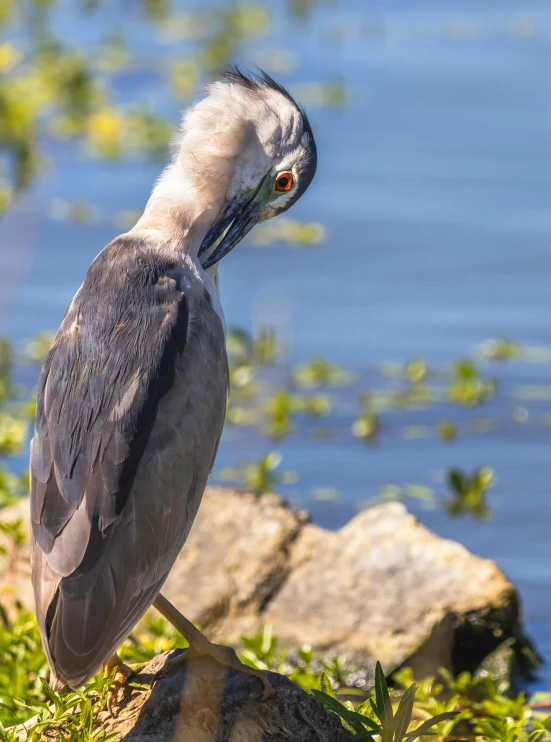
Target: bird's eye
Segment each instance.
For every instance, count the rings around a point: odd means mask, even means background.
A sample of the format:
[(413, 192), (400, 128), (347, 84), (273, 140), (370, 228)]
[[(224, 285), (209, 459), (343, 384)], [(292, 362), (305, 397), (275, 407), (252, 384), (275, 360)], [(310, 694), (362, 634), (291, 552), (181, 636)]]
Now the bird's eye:
[(281, 172), (277, 177), (275, 181), (275, 190), (279, 192), (286, 192), (290, 191), (294, 184), (294, 175), (290, 172)]

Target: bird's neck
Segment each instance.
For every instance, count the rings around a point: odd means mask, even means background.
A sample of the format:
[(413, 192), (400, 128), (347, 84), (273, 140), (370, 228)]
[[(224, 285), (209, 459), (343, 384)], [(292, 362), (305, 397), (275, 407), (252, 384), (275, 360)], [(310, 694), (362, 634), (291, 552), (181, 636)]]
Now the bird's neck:
[(170, 244), (176, 250), (189, 253), (195, 257), (211, 225), (219, 213), (224, 201), (225, 185), (210, 181), (209, 188), (204, 186), (208, 183), (197, 185), (197, 175), (178, 158), (166, 168), (152, 192), (143, 214), (132, 231), (137, 232), (141, 231), (156, 232), (166, 244)]

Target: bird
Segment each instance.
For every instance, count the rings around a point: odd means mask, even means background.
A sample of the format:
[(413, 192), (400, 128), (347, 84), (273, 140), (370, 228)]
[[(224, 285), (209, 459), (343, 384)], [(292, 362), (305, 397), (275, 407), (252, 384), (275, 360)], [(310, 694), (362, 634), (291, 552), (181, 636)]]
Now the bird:
[(53, 689), (79, 688), (103, 668), (124, 683), (130, 673), (116, 651), (152, 604), (189, 642), (188, 656), (210, 656), (221, 664), (259, 677), (269, 693), (269, 683), (259, 671), (242, 665), (233, 649), (214, 644), (174, 607), (160, 591), (189, 534), (215, 460), (225, 418), (229, 379), (224, 317), (219, 292), (218, 265), (255, 225), (289, 209), (307, 189), (317, 169), (317, 148), (307, 114), (286, 89), (261, 70), (246, 74), (233, 65), (206, 89), (206, 96), (184, 112), (181, 126), (172, 143), (170, 157), (134, 227), (108, 244), (94, 259), (65, 314), (41, 369), (30, 458), (32, 580), (37, 618)]

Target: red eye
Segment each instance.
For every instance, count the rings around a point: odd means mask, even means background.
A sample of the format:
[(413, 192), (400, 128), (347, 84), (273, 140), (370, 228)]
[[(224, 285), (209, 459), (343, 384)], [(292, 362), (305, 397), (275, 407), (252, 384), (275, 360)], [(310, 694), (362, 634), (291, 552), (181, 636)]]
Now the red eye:
[(278, 175), (275, 182), (275, 190), (279, 192), (288, 192), (293, 187), (294, 183), (294, 175), (290, 172), (283, 172)]

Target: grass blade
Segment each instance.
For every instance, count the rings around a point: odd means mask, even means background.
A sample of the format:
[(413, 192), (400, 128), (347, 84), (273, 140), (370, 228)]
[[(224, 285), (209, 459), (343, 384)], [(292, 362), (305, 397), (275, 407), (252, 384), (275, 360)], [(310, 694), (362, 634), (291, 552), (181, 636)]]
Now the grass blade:
[(364, 742), (375, 742), (375, 739), (370, 732), (366, 731), (365, 731), (355, 735), (354, 739), (356, 740)]
[(369, 718), (348, 709), (340, 702), (336, 699), (328, 695), (321, 691), (312, 690), (312, 694), (322, 702), (324, 706), (338, 715), (349, 723), (354, 729), (355, 733), (363, 733), (367, 727), (376, 734), (380, 734), (381, 730), (379, 726)]
[(395, 742), (400, 742), (406, 735), (411, 719), (417, 686), (413, 684), (405, 691), (400, 701), (395, 717), (395, 721), (394, 738)]
[(328, 677), (325, 672), (322, 672), (320, 679), (320, 690), (331, 697), (336, 698), (336, 696)]
[(375, 673), (375, 690), (377, 711), (381, 722), (384, 726), (392, 723), (393, 717), (392, 706), (385, 676), (380, 662), (377, 662)]
[(444, 712), (446, 713), (439, 714), (426, 721), (414, 730), (406, 735), (404, 739), (408, 742), (411, 742), (421, 736), (427, 734), (432, 727), (442, 721), (447, 720), (456, 716), (456, 712)]
[(368, 698), (359, 705), (357, 709), (356, 708), (357, 713), (364, 714), (366, 714), (372, 706), (371, 707), (370, 699)]

